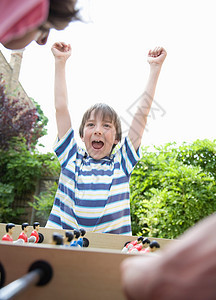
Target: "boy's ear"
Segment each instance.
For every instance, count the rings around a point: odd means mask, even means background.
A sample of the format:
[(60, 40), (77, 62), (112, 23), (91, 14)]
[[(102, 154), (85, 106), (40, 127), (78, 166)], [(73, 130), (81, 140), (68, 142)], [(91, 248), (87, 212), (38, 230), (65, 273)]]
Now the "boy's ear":
[(116, 146), (119, 142), (119, 140), (117, 139), (116, 140), (115, 138), (114, 143)]

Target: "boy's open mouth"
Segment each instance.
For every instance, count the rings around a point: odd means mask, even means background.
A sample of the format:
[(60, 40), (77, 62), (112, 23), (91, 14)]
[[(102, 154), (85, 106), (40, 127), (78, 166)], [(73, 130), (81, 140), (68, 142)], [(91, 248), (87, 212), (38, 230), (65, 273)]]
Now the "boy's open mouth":
[(104, 144), (102, 141), (94, 141), (92, 142), (92, 146), (94, 149), (98, 149), (97, 150), (102, 148)]

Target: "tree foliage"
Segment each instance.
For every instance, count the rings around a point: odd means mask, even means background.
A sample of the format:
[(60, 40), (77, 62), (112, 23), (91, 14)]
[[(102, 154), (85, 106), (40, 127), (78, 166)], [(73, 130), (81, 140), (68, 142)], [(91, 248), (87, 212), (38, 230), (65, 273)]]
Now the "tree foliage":
[(29, 193), (34, 193), (37, 182), (41, 177), (50, 176), (58, 176), (60, 169), (59, 163), (55, 155), (51, 153), (43, 154), (39, 154), (34, 150), (39, 138), (47, 134), (46, 127), (48, 120), (44, 115), (39, 105), (32, 99), (36, 107), (32, 109), (21, 99), (7, 96), (5, 92), (5, 83), (0, 75), (0, 222), (7, 222), (13, 220), (14, 217), (18, 218), (19, 214), (23, 213), (23, 209), (18, 208), (14, 209), (13, 205), (15, 200), (19, 199)]
[(31, 100), (34, 104), (36, 108), (37, 112), (37, 118), (35, 124), (33, 128), (33, 132), (31, 142), (31, 148), (35, 148), (38, 142), (38, 139), (43, 136), (47, 135), (47, 130), (46, 126), (48, 123), (48, 119), (44, 114), (40, 106), (35, 100), (31, 98)]
[(36, 200), (32, 203), (29, 202), (29, 205), (33, 207), (36, 211), (36, 216), (44, 220), (48, 220), (53, 204), (55, 195), (58, 187), (57, 183), (52, 181), (47, 181), (46, 184), (46, 190), (41, 192), (39, 195), (40, 196), (34, 196), (34, 200)]
[(14, 198), (13, 184), (4, 184), (0, 182), (0, 221), (3, 222), (1, 221), (9, 222), (14, 215), (18, 212), (16, 212), (12, 209), (12, 205)]
[(174, 144), (169, 144), (159, 147), (155, 147), (154, 152), (149, 152), (147, 147), (142, 149), (143, 156), (133, 172), (130, 183), (131, 193), (131, 209), (133, 234), (142, 234), (155, 237), (170, 238), (175, 238), (204, 217), (216, 211), (216, 141), (202, 140), (198, 140), (189, 146), (185, 143), (179, 147)]
[(2, 211), (0, 208), (0, 222), (7, 222), (13, 219), (13, 214), (17, 215), (22, 212), (21, 210), (13, 211), (13, 203), (16, 198), (20, 198), (24, 195), (30, 193), (34, 193), (36, 186), (38, 180), (43, 177), (50, 176), (54, 176), (58, 177), (60, 170), (60, 166), (58, 161), (56, 157), (53, 153), (41, 154), (35, 152), (30, 152), (27, 147), (26, 142), (24, 138), (20, 139), (16, 137), (9, 142), (7, 151), (0, 149), (0, 204)]
[(24, 138), (29, 149), (33, 149), (36, 145), (39, 138), (46, 134), (46, 130), (44, 126), (47, 125), (48, 119), (44, 115), (39, 105), (35, 102), (35, 108), (30, 108), (28, 103), (22, 99), (14, 97), (7, 97), (5, 90), (5, 83), (0, 75), (0, 149), (8, 149), (9, 143), (13, 137), (22, 137)]

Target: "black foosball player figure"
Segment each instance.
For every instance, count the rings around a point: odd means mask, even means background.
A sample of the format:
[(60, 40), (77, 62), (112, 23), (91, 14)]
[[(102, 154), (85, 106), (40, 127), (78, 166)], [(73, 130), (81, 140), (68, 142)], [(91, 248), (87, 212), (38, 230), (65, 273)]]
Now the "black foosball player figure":
[(35, 237), (35, 243), (42, 243), (44, 239), (44, 238), (43, 234), (39, 233), (40, 223), (38, 222), (34, 222), (33, 225), (34, 230), (32, 232), (30, 236), (31, 237)]
[(26, 243), (28, 242), (28, 238), (27, 234), (29, 226), (29, 223), (25, 222), (24, 224), (23, 222), (21, 226), (22, 230), (22, 231), (19, 236), (18, 239), (19, 240), (21, 239), (22, 240)]
[(65, 231), (64, 244), (66, 246), (70, 246), (71, 242), (72, 242), (74, 237), (74, 233), (71, 231)]
[(38, 243), (42, 243), (44, 241), (44, 237), (42, 233), (38, 232), (39, 238), (39, 239)]
[(88, 247), (89, 245), (89, 240), (85, 237), (84, 237), (86, 233), (86, 230), (82, 228), (80, 230), (81, 235), (78, 239), (77, 244), (84, 248), (84, 247)]
[(85, 248), (89, 246), (89, 240), (85, 237), (83, 237), (83, 248)]
[(62, 235), (58, 233), (53, 233), (52, 238), (52, 245), (60, 245), (60, 246), (64, 245), (64, 240), (63, 235)]
[(74, 238), (70, 245), (72, 247), (79, 247), (81, 246), (77, 244), (77, 241), (80, 236), (80, 231), (78, 229), (74, 229), (73, 234), (74, 232)]
[(15, 226), (16, 225), (12, 223), (8, 223), (6, 226), (6, 234), (2, 237), (2, 241), (8, 241), (13, 242), (13, 237), (12, 237)]

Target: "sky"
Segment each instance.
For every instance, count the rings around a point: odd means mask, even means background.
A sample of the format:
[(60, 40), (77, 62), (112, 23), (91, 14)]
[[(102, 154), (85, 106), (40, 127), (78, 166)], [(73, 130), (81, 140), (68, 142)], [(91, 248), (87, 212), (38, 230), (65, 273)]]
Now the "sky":
[[(82, 116), (88, 107), (99, 102), (105, 102), (114, 108), (118, 113), (122, 122), (123, 134), (126, 134), (139, 96), (143, 93), (148, 79), (149, 67), (147, 60), (148, 51), (158, 46), (164, 47), (167, 52), (167, 57), (163, 65), (159, 79), (152, 109), (149, 115), (148, 122), (142, 141), (142, 146), (161, 145), (170, 142), (192, 142), (198, 139), (215, 139), (216, 119), (216, 78), (215, 74), (216, 66), (216, 35), (215, 0), (183, 0), (179, 1), (167, 0), (156, 0), (152, 1), (142, 0), (83, 0), (78, 3), (82, 9), (81, 14), (86, 22), (73, 22), (63, 31), (51, 31), (48, 43), (44, 46), (40, 46), (33, 42), (24, 50), (23, 60), (19, 79), (27, 94), (39, 103), (44, 113), (49, 118), (48, 129), (48, 135), (39, 141), (46, 147), (37, 149), (41, 152), (52, 152), (54, 142), (57, 134), (54, 105), (54, 59), (50, 49), (53, 43), (57, 41), (63, 41), (72, 45), (72, 55), (67, 63), (66, 75), (67, 79), (69, 106), (73, 125), (79, 144), (78, 131)], [(0, 44), (0, 49), (8, 60), (11, 53)]]

